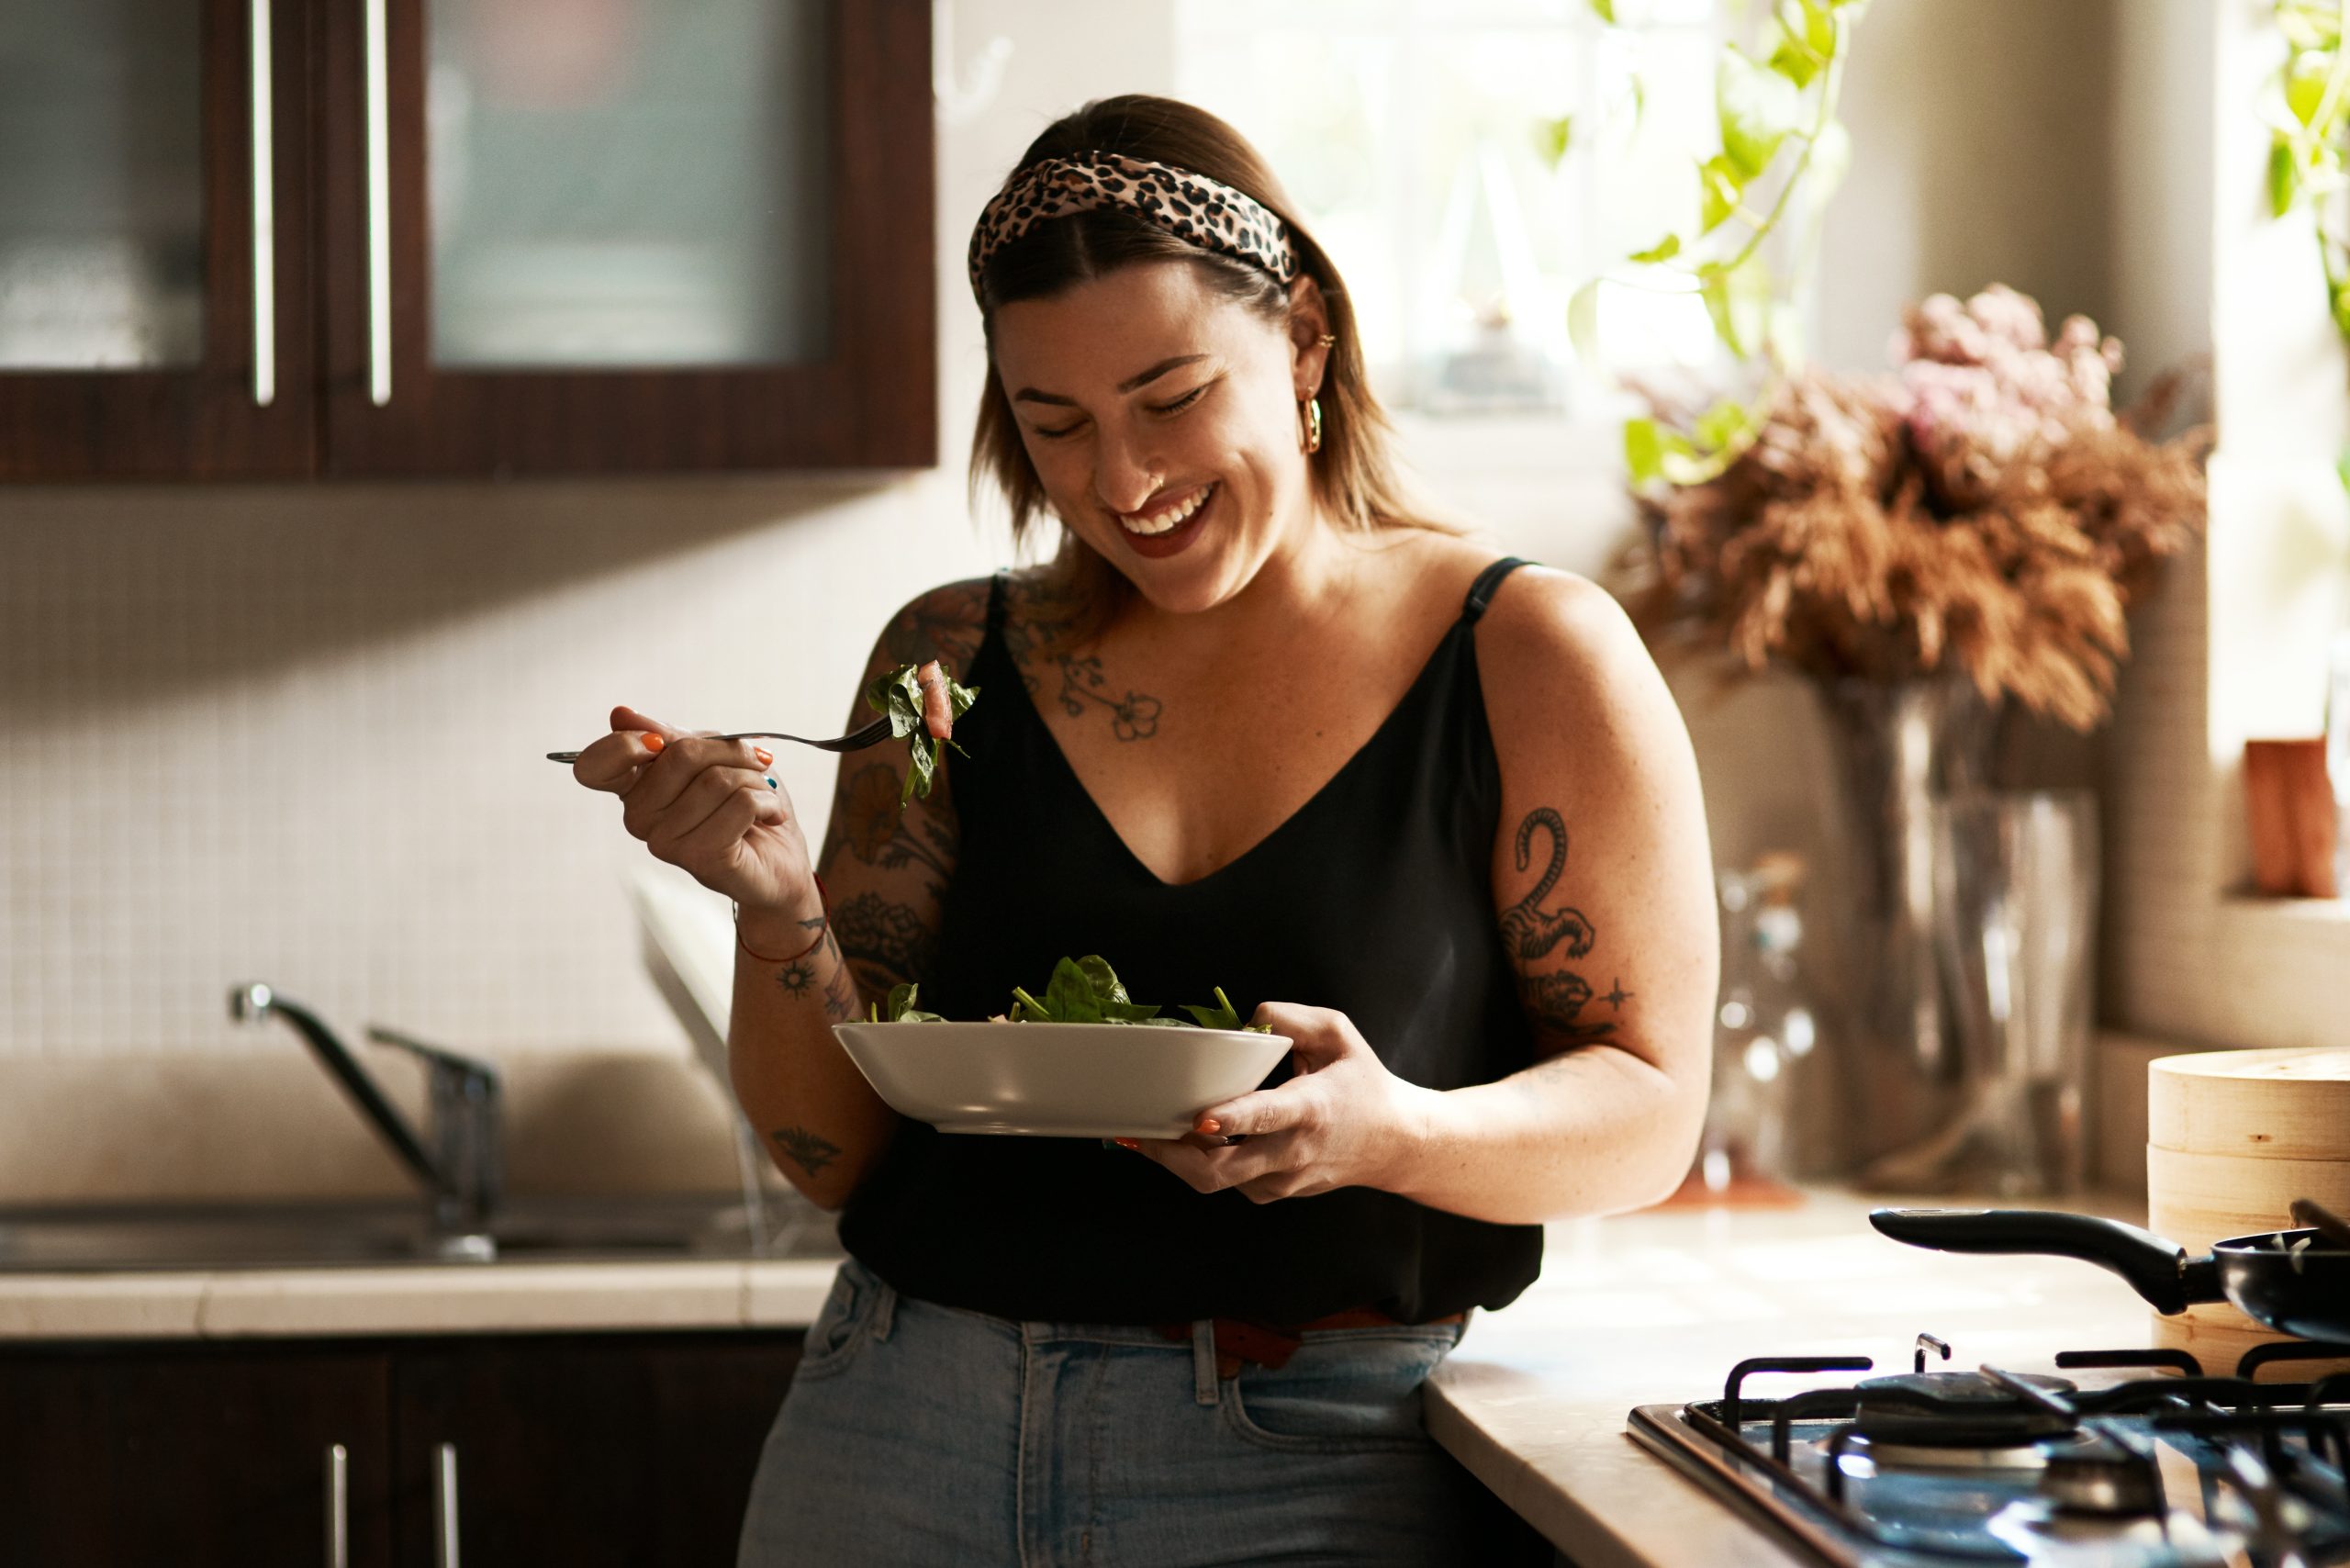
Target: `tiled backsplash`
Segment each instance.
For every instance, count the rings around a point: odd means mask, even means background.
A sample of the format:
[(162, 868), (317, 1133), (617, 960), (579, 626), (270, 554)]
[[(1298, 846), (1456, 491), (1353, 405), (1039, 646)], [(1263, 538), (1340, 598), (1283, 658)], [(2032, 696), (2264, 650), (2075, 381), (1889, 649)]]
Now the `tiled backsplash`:
[[(820, 733), (847, 716), (865, 654), (890, 609), (925, 584), (992, 564), (950, 480), (929, 475), (884, 487), (771, 482), (0, 491), (0, 1056), (298, 1049), (290, 1032), (231, 1024), (225, 1003), (232, 981), (263, 980), (314, 1008), (355, 1044), (372, 1020), (461, 1049), (487, 1051), (682, 1041), (642, 969), (619, 872), (650, 855), (622, 830), (614, 800), (585, 790), (542, 754), (592, 741), (618, 701), (689, 728), (780, 727)], [(831, 756), (787, 746), (778, 773), (819, 828), (831, 790)]]

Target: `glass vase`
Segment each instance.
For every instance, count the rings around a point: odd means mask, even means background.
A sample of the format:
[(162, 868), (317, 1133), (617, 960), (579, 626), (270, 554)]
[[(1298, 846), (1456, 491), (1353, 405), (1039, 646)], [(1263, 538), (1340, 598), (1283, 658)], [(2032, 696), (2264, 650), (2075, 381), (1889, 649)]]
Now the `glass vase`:
[(1912, 1191), (1957, 1191), (2008, 1198), (2056, 1196), (2077, 1191), (2084, 1177), (2083, 1088), (2093, 1030), (2096, 922), (2100, 865), (2096, 800), (2087, 790), (1973, 791), (1945, 800), (1936, 807), (1936, 930), (1961, 1060), (1960, 1094), (1934, 1136), (1904, 1153), (1893, 1173)]
[(1842, 939), (1839, 946), (1844, 1004), (1835, 1017), (1848, 1109), (1842, 1164), (1872, 1185), (1874, 1162), (1935, 1134), (1946, 1122), (1961, 1093), (1964, 1067), (1935, 944), (1936, 803), (1944, 796), (1980, 788), (1988, 778), (1998, 711), (1961, 675), (1938, 675), (1896, 682), (1851, 678), (1819, 683), (1818, 689), (1835, 748), (1842, 794), (1844, 884)]

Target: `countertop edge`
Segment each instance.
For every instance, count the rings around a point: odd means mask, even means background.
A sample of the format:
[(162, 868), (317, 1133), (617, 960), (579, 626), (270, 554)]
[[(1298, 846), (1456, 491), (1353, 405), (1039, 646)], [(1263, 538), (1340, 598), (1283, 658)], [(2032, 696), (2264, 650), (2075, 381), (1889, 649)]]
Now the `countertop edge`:
[(1741, 1568), (1816, 1568), (1811, 1560), (1752, 1524), (1739, 1508), (1708, 1494), (1680, 1472), (1642, 1447), (1628, 1429), (1628, 1410), (1594, 1404), (1561, 1412), (1565, 1424), (1613, 1428), (1595, 1441), (1589, 1434), (1559, 1446), (1576, 1452), (1583, 1469), (1604, 1468), (1607, 1473), (1604, 1488), (1562, 1477), (1556, 1454), (1521, 1452), (1449, 1395), (1440, 1376), (1428, 1383), (1425, 1419), (1432, 1437), (1477, 1480), (1581, 1568), (1656, 1568), (1661, 1562), (1739, 1563)]
[(1572, 1493), (1551, 1479), (1531, 1460), (1514, 1451), (1431, 1383), (1425, 1410), (1430, 1436), (1505, 1506), (1583, 1568), (1649, 1568), (1645, 1560), (1599, 1517), (1579, 1504)]
[(271, 1338), (426, 1337), (459, 1334), (651, 1331), (739, 1328), (804, 1328), (815, 1318), (839, 1264), (836, 1258), (774, 1260), (668, 1260), (655, 1262), (405, 1265), (396, 1268), (279, 1269), (0, 1275), (0, 1347), (74, 1340), (248, 1340)]

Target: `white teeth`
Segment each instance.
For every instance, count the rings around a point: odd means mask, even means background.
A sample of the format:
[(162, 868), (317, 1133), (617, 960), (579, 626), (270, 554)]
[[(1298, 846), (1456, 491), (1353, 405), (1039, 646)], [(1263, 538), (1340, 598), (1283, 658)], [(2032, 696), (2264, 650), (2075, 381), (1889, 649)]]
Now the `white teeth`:
[(1119, 514), (1120, 523), (1130, 532), (1146, 536), (1163, 534), (1188, 519), (1209, 498), (1216, 485), (1212, 482), (1190, 495), (1179, 505), (1159, 512), (1148, 514)]

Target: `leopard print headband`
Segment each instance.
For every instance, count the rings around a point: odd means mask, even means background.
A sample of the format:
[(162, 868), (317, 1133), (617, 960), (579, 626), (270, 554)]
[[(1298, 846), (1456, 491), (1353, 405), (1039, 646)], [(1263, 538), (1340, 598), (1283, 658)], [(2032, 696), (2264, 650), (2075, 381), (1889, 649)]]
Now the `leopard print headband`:
[(1191, 243), (1254, 263), (1287, 285), (1296, 274), (1295, 257), (1283, 221), (1260, 204), (1231, 187), (1175, 166), (1104, 152), (1083, 152), (1069, 158), (1046, 158), (1015, 171), (982, 212), (971, 238), (968, 265), (975, 297), (979, 295), (984, 266), (996, 252), (1048, 219), (1111, 206), (1136, 213)]

